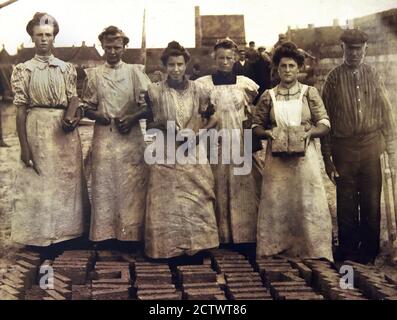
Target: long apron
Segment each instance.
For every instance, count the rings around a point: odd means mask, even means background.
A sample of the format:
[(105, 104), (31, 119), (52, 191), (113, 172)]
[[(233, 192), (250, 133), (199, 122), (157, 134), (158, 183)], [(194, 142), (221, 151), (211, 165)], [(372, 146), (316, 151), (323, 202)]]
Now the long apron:
[(85, 219), (84, 214), (84, 205), (87, 199), (83, 171), (82, 152), (79, 134), (77, 129), (72, 132), (65, 134), (60, 124), (65, 110), (44, 108), (29, 109), (26, 122), (27, 136), (28, 142), (33, 154), (36, 164), (40, 171), (40, 176), (31, 168), (27, 168), (21, 161), (16, 176), (14, 198), (14, 210), (12, 222), (12, 240), (26, 245), (46, 246), (79, 237), (83, 235)]
[[(148, 187), (145, 241), (145, 253), (152, 258), (168, 258), (185, 254), (192, 255), (201, 250), (217, 247), (219, 243), (217, 224), (214, 209), (215, 202), (214, 185), (214, 178), (204, 150), (202, 145), (197, 145), (196, 150), (196, 155), (192, 154), (189, 162), (185, 164), (178, 163), (172, 164), (156, 164), (150, 165), (150, 175)], [(161, 83), (159, 90), (149, 90), (150, 97), (153, 104), (153, 113), (156, 120), (172, 120), (180, 118), (176, 115), (182, 111), (187, 111), (189, 120), (185, 121), (176, 121), (181, 127), (190, 129), (196, 132), (200, 116), (198, 112), (199, 106), (199, 95), (196, 90), (193, 82), (189, 82), (189, 89), (183, 97), (175, 101), (175, 96), (165, 83)], [(178, 143), (174, 146), (178, 149)]]
[(213, 164), (212, 168), (215, 179), (216, 211), (219, 233), (220, 243), (249, 243), (256, 242), (257, 216), (260, 193), (261, 166), (255, 154), (252, 155), (252, 169), (250, 173), (246, 175), (235, 175), (235, 169), (243, 166), (233, 163), (225, 165), (222, 161), (222, 154), (224, 146), (233, 146), (233, 132), (239, 132), (238, 136), (241, 155), (244, 150), (243, 133), (242, 123), (246, 119), (244, 108), (244, 99), (243, 92), (230, 85), (215, 86), (211, 94), (211, 102), (215, 105), (216, 111), (215, 116), (218, 121), (218, 129), (229, 132), (228, 136), (219, 142), (218, 151), (218, 164)]
[[(331, 217), (327, 201), (325, 188), (323, 184), (318, 155), (314, 143), (310, 142), (304, 157), (273, 157), (269, 145), (268, 145), (263, 174), (261, 199), (259, 207), (257, 237), (257, 256), (268, 256), (281, 253), (291, 256), (305, 258), (319, 258), (323, 257), (332, 260), (332, 228)], [(302, 98), (308, 86), (304, 86), (299, 99), (286, 101), (277, 101), (273, 90), (270, 90), (277, 126), (301, 125), (302, 105)]]
[(94, 128), (92, 151), (92, 207), (90, 239), (94, 241), (100, 241), (114, 238), (125, 241), (139, 241), (143, 239), (147, 178), (147, 167), (144, 162), (145, 141), (138, 121), (128, 134), (120, 134), (113, 120), (111, 124), (107, 126), (96, 124)]

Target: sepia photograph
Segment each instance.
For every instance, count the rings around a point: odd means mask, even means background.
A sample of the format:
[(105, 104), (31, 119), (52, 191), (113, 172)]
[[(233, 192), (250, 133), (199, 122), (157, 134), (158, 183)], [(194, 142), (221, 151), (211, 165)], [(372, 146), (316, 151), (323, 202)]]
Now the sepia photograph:
[[(144, 319), (162, 315), (169, 319), (200, 315), (249, 317), (255, 308), (247, 300), (397, 300), (397, 4), (395, 0), (280, 0), (110, 0), (0, 0), (0, 300), (104, 300), (145, 301)], [(181, 303), (166, 305), (170, 300), (183, 300), (190, 308)], [(204, 301), (194, 309), (188, 300)]]

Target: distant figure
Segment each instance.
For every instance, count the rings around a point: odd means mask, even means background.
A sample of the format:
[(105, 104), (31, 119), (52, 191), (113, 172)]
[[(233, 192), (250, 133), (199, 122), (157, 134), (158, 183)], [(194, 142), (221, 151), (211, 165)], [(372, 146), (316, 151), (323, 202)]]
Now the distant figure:
[(200, 65), (197, 63), (193, 65), (192, 74), (190, 76), (189, 80), (192, 80), (193, 81), (201, 77), (201, 74)]
[(240, 48), (238, 52), (239, 58), (239, 60), (234, 63), (233, 67), (233, 71), (235, 75), (242, 75), (251, 78), (252, 76), (251, 65), (247, 59), (246, 56), (246, 49), (244, 48)]
[(259, 47), (258, 50), (259, 58), (251, 66), (252, 74), (252, 78), (259, 86), (258, 94), (253, 103), (256, 104), (259, 98), (265, 90), (271, 88), (271, 63), (270, 58), (266, 52), (266, 47)]
[(257, 49), (256, 51), (256, 46), (254, 41), (250, 41), (249, 44), (249, 46), (246, 51), (246, 58), (249, 63), (254, 63), (259, 59), (259, 55)]

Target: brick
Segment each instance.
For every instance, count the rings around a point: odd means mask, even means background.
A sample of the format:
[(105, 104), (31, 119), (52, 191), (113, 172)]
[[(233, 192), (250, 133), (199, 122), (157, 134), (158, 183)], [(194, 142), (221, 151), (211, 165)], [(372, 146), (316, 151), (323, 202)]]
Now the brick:
[(228, 292), (232, 294), (236, 293), (268, 293), (268, 291), (266, 288), (262, 287), (241, 287), (239, 288), (229, 288)]
[(137, 292), (137, 294), (143, 295), (158, 294), (172, 294), (177, 292), (175, 286), (174, 288), (170, 288), (164, 289), (166, 288), (160, 289), (139, 289)]
[(37, 267), (40, 265), (41, 261), (40, 257), (29, 253), (25, 253), (21, 252), (16, 254), (15, 257), (16, 260), (21, 260), (29, 263)]
[[(59, 292), (55, 290), (44, 290), (45, 294), (49, 297), (53, 298), (55, 300), (67, 300), (67, 299), (64, 295)], [(44, 297), (46, 297), (45, 295)]]
[(8, 295), (16, 297), (19, 301), (20, 300), (24, 299), (24, 292), (22, 291), (17, 290), (14, 288), (10, 286), (3, 284), (4, 285), (0, 285), (0, 291), (3, 291), (5, 295), (8, 294)]
[(213, 271), (202, 271), (204, 272), (198, 271), (187, 271), (180, 273), (180, 280), (182, 283), (186, 283), (207, 282), (215, 282), (217, 281), (217, 277), (215, 272)]
[(124, 288), (112, 288), (114, 289), (110, 289), (94, 290), (92, 292), (92, 300), (128, 300), (129, 298), (129, 291)]
[(121, 271), (116, 269), (109, 269), (105, 270), (98, 270), (94, 271), (92, 280), (105, 279), (109, 279), (114, 278), (112, 279), (120, 278), (121, 276)]
[(205, 283), (183, 283), (182, 286), (183, 290), (194, 289), (198, 289), (196, 288), (203, 289), (201, 288), (210, 289), (220, 289), (220, 286), (216, 283), (211, 282), (209, 283), (203, 282)]
[(36, 286), (32, 286), (32, 288), (25, 292), (25, 300), (42, 300), (45, 294), (44, 290), (42, 290), (39, 286), (35, 285)]
[(261, 282), (261, 277), (256, 273), (251, 273), (253, 274), (239, 275), (225, 275), (227, 284), (235, 282)]
[(135, 284), (135, 286), (134, 287), (139, 290), (144, 290), (157, 289), (175, 289), (175, 286), (172, 284)]
[(305, 130), (304, 126), (292, 126), (288, 127), (288, 153), (303, 155), (305, 154), (305, 141), (301, 139), (303, 138), (305, 134)]
[(243, 282), (229, 283), (226, 285), (230, 288), (234, 288), (255, 287), (264, 287), (262, 282), (260, 281), (255, 281), (251, 282)]
[(186, 299), (189, 300), (216, 300), (216, 296), (223, 295), (225, 294), (219, 289), (187, 289), (189, 290), (185, 290), (183, 294)]
[(137, 296), (138, 300), (181, 300), (182, 298), (182, 293), (180, 292), (176, 292), (178, 293), (168, 294), (153, 294), (147, 295), (143, 294), (143, 295), (138, 294)]
[(324, 298), (322, 295), (314, 294), (316, 293), (311, 294), (307, 293), (304, 294), (300, 293), (294, 294), (296, 293), (283, 293), (278, 296), (276, 300), (324, 300)]
[(140, 284), (149, 283), (168, 284), (172, 284), (172, 278), (170, 273), (168, 274), (137, 274), (136, 276), (136, 280), (135, 280), (138, 285)]
[(24, 284), (18, 283), (16, 283), (6, 278), (0, 281), (0, 284), (6, 285), (13, 288), (18, 291), (21, 292), (25, 292), (25, 288)]
[(88, 274), (87, 266), (86, 264), (78, 265), (69, 264), (71, 265), (58, 264), (55, 264), (53, 265), (54, 271), (55, 273), (59, 273), (62, 275), (71, 279), (72, 284), (82, 285), (86, 282)]
[(274, 127), (272, 131), (273, 135), (275, 138), (271, 143), (271, 147), (273, 155), (277, 155), (285, 153), (289, 152), (288, 151), (288, 128), (280, 127)]
[(309, 286), (312, 282), (312, 270), (304, 264), (301, 262), (293, 262), (292, 264), (293, 268), (297, 269), (299, 272), (299, 276), (303, 278)]
[(261, 294), (263, 293), (234, 293), (236, 294), (232, 294), (231, 299), (234, 300), (273, 300), (273, 299), (269, 293)]
[(102, 279), (98, 280), (94, 280), (92, 281), (92, 285), (97, 284), (111, 284), (126, 285), (130, 285), (130, 281), (123, 279)]
[(91, 300), (91, 290), (90, 286), (86, 285), (73, 285), (72, 288), (72, 300)]
[(6, 291), (4, 291), (0, 289), (0, 300), (21, 300), (16, 296), (11, 294)]

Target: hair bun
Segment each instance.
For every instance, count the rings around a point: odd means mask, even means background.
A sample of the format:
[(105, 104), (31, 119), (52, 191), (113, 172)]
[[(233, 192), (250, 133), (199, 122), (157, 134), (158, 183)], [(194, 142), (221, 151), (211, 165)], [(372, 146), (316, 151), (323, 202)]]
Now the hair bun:
[(177, 50), (184, 51), (184, 48), (176, 41), (172, 41), (168, 43), (167, 49), (172, 49)]

